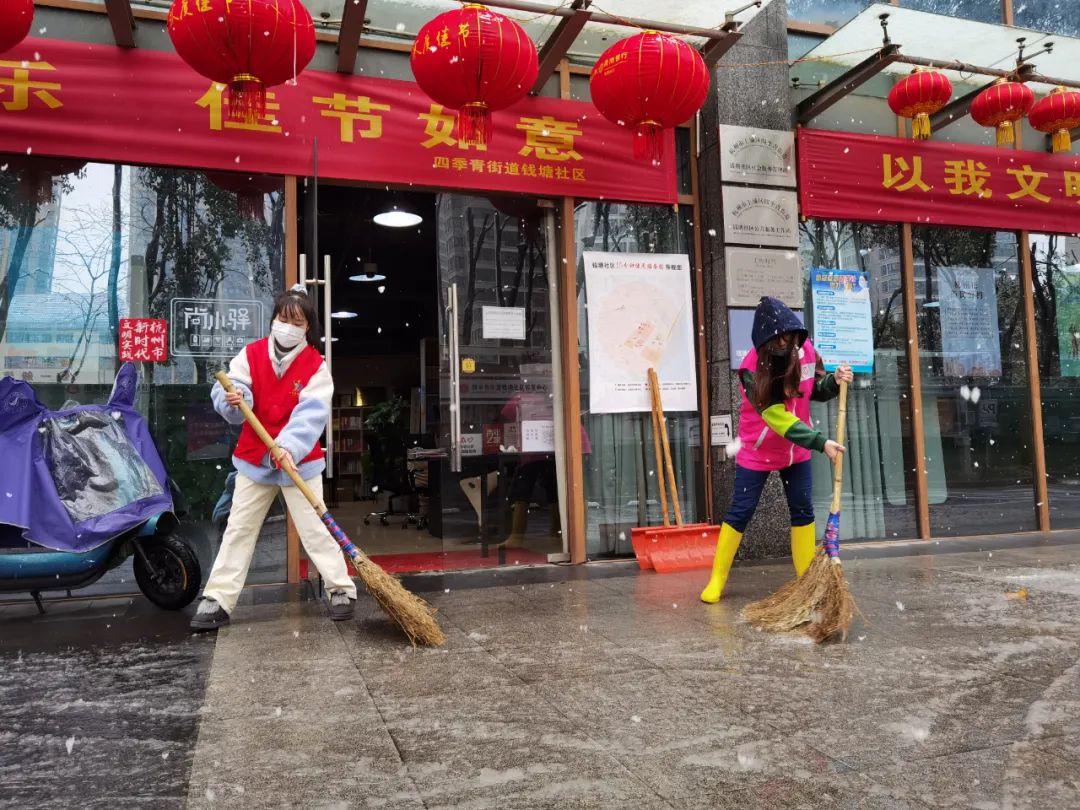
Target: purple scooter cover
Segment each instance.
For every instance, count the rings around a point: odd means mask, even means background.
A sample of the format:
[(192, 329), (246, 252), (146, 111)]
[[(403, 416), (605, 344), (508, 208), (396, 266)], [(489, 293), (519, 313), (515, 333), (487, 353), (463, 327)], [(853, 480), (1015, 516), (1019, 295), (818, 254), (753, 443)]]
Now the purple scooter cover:
[(134, 409), (138, 372), (130, 362), (120, 369), (107, 405), (82, 405), (60, 411), (51, 411), (40, 404), (31, 385), (8, 376), (0, 379), (0, 523), (20, 527), (25, 540), (59, 551), (86, 552), (135, 527), (154, 516), (173, 509), (164, 467), (143, 417)]

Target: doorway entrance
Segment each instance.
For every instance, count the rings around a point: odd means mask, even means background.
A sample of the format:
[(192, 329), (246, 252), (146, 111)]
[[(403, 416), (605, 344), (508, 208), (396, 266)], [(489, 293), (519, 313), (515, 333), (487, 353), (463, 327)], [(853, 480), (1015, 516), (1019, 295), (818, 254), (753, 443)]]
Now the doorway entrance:
[(548, 271), (555, 237), (552, 211), (529, 199), (409, 192), (322, 184), (308, 201), (301, 273), (324, 314), (324, 345), (336, 388), (328, 442), (327, 498), (337, 520), (363, 550), (391, 572), (430, 571), (545, 563), (565, 556), (560, 374), (557, 368), (556, 278)]

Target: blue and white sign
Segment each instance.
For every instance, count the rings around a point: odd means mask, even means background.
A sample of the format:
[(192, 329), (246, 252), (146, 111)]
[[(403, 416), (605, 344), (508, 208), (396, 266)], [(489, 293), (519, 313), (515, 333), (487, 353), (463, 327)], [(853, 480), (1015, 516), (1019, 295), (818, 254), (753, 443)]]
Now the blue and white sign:
[(828, 370), (835, 370), (838, 365), (847, 363), (857, 373), (872, 374), (874, 361), (873, 327), (869, 280), (863, 272), (813, 268), (812, 273), (812, 287), (814, 344)]

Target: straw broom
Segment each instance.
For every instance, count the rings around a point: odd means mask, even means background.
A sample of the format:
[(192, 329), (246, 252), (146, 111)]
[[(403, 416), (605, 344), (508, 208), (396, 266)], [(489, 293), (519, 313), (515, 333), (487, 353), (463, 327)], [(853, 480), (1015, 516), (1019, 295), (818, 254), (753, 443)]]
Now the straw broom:
[[(839, 558), (839, 526), (842, 488), (843, 456), (839, 454), (834, 464), (833, 500), (822, 543), (809, 567), (802, 575), (788, 582), (771, 596), (748, 605), (742, 611), (743, 618), (760, 629), (778, 632), (801, 631), (818, 643), (840, 636), (845, 640), (856, 609)], [(847, 383), (840, 382), (837, 442), (843, 445), (846, 429)]]
[[(333, 538), (350, 558), (359, 577), (368, 591), (388, 616), (401, 628), (414, 646), (419, 642), (432, 646), (441, 646), (445, 641), (445, 635), (434, 617), (435, 610), (425, 601), (408, 591), (397, 578), (389, 574), (354, 545), (321, 501), (306, 484), (295, 470), (282, 467), (315, 510)], [(281, 450), (245, 402), (241, 401), (239, 407), (248, 423), (271, 452), (276, 460)], [(228, 393), (236, 390), (223, 370), (216, 373), (217, 380)]]

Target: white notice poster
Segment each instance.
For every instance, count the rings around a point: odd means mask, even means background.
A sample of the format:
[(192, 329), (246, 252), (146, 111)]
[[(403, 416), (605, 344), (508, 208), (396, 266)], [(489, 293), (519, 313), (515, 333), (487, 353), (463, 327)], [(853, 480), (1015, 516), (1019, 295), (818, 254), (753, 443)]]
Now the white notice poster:
[(647, 371), (655, 368), (660, 381), (663, 404), (665, 411), (696, 411), (698, 407), (694, 342), (693, 335), (689, 260), (685, 254), (643, 254), (587, 252), (584, 257), (588, 320), (590, 407), (591, 413), (617, 413), (646, 412), (651, 410)]
[(527, 453), (539, 452), (544, 453), (551, 453), (555, 451), (554, 430), (554, 422), (550, 420), (542, 420), (532, 421), (526, 420), (521, 423), (521, 432), (522, 452)]
[(993, 268), (939, 267), (938, 272), (939, 311), (942, 342), (944, 375), (952, 377), (1000, 377), (1002, 373), (999, 337), (999, 326), (994, 273)]
[(524, 307), (512, 307), (482, 306), (482, 339), (526, 340), (526, 311)]

